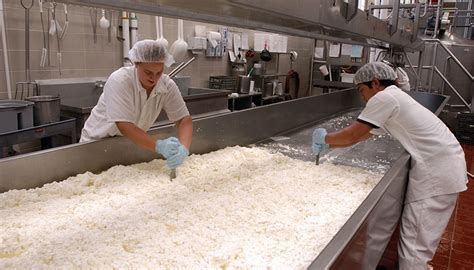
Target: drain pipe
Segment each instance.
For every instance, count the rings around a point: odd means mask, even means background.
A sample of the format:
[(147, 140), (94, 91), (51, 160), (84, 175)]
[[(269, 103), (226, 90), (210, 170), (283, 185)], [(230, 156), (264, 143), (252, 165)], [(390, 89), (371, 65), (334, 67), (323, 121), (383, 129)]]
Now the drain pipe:
[(4, 10), (4, 5), (3, 0), (0, 0), (0, 18), (2, 41), (3, 54), (5, 70), (5, 75), (7, 87), (8, 97), (10, 99), (12, 99), (12, 93), (10, 77), (10, 72), (8, 58), (8, 51), (6, 37), (5, 23)]
[(136, 15), (137, 14), (132, 12), (131, 14), (130, 12), (130, 36), (131, 42), (130, 47), (134, 47), (132, 46), (137, 42), (138, 36), (137, 38), (138, 26), (138, 20)]

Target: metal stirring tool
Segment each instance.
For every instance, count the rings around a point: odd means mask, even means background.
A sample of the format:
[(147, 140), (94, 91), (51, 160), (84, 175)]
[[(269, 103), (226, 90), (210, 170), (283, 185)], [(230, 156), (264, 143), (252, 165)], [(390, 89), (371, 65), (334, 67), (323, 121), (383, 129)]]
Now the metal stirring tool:
[(176, 178), (176, 169), (174, 168), (175, 169), (171, 169), (170, 176), (170, 181), (171, 181)]

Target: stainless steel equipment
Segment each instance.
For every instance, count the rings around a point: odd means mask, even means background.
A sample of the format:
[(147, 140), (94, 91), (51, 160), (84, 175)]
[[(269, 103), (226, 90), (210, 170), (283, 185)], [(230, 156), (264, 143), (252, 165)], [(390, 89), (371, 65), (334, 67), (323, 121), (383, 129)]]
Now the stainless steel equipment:
[[(97, 103), (102, 93), (106, 78), (100, 77), (91, 77), (87, 78), (60, 79), (42, 80), (37, 80), (40, 92), (43, 95), (61, 96), (60, 107), (61, 115), (76, 118), (76, 137), (80, 139), (80, 134), (83, 127), (93, 108)], [(228, 91), (217, 90), (204, 88), (182, 88), (180, 91), (191, 115), (196, 118), (202, 115), (216, 114), (228, 112)], [(163, 112), (157, 121), (167, 120)], [(180, 80), (180, 76), (173, 79)]]
[(35, 126), (57, 122), (60, 120), (60, 98), (57, 96), (50, 96), (46, 95), (42, 96), (31, 96), (24, 99), (34, 103), (33, 109), (34, 121)]
[(38, 95), (37, 84), (31, 81), (30, 68), (30, 28), (29, 30), (30, 24), (29, 13), (34, 4), (33, 0), (27, 1), (29, 0), (21, 0), (20, 2), (22, 6), (25, 10), (25, 80), (27, 81), (21, 82), (17, 82), (16, 85), (15, 95), (15, 99), (22, 99), (25, 97), (32, 95)]
[[(387, 140), (375, 140), (359, 144), (349, 152), (343, 154), (348, 158), (342, 160), (348, 162), (356, 158), (364, 157), (377, 163), (380, 155), (387, 156), (389, 168), (379, 183), (308, 268), (312, 269), (339, 269), (352, 268), (355, 264), (363, 269), (370, 268), (377, 263), (400, 217), (409, 166), (409, 155), (402, 150), (397, 142)], [(286, 134), (296, 143), (304, 148), (309, 153), (310, 132), (314, 126), (343, 113), (361, 108), (364, 104), (355, 88), (328, 94), (298, 99), (236, 112), (202, 118), (194, 121), (194, 135), (191, 153), (205, 153), (229, 146), (249, 144), (268, 141), (271, 136)], [(39, 187), (46, 183), (65, 179), (69, 176), (88, 171), (99, 172), (119, 164), (128, 165), (157, 158), (156, 154), (139, 148), (126, 138), (114, 137), (98, 141), (73, 145), (55, 149), (0, 160), (0, 192), (15, 189)], [(446, 97), (419, 92), (411, 94), (424, 105), (437, 114), (447, 102)], [(160, 138), (165, 138), (175, 134), (174, 125), (170, 125), (152, 129), (149, 133)], [(314, 161), (314, 155), (310, 154), (309, 160)], [(285, 117), (281, 117), (281, 112), (285, 112)]]
[[(357, 9), (357, 0), (302, 0), (295, 2), (280, 0), (264, 0), (260, 1), (246, 0), (225, 0), (219, 1), (211, 0), (191, 1), (193, 0), (179, 1), (168, 0), (152, 1), (143, 0), (131, 1), (97, 0), (62, 0), (58, 2), (120, 10), (125, 10), (154, 15), (160, 14), (162, 16), (191, 20), (265, 31), (310, 38), (327, 40), (344, 43), (361, 44), (374, 47), (386, 47), (386, 43), (412, 50), (418, 50), (422, 42), (416, 37), (417, 31), (407, 33), (402, 27), (398, 27), (398, 16), (394, 16), (389, 25), (388, 23)], [(417, 29), (419, 9), (411, 29)], [(398, 6), (394, 0), (393, 6), (395, 10), (393, 14), (398, 14)]]
[(246, 75), (240, 75), (238, 79), (238, 93), (245, 94), (249, 93), (251, 77)]
[(0, 100), (0, 133), (15, 131), (21, 129), (28, 128), (33, 126), (33, 103), (27, 101), (17, 100), (10, 100)]
[(176, 84), (181, 93), (183, 94), (187, 93), (189, 88), (191, 84), (191, 77), (189, 76), (174, 76), (172, 79)]

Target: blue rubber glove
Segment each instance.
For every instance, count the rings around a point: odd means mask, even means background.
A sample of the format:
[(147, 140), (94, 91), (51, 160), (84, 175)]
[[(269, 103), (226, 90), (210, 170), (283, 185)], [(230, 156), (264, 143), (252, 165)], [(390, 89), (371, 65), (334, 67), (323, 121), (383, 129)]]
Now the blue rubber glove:
[(181, 145), (179, 141), (176, 137), (169, 137), (169, 138), (162, 140), (157, 140), (156, 143), (155, 148), (156, 152), (160, 154), (165, 158), (167, 159), (179, 152), (178, 151), (179, 146)]
[(312, 150), (314, 154), (318, 154), (322, 151), (328, 149), (329, 149), (329, 145), (325, 143), (325, 138), (327, 134), (327, 133), (326, 129), (322, 128), (318, 128), (314, 130), (312, 136)]
[(178, 150), (176, 154), (168, 158), (167, 159), (167, 165), (172, 169), (174, 169), (181, 165), (184, 161), (187, 156), (189, 155), (189, 151), (188, 150), (184, 145), (180, 144)]

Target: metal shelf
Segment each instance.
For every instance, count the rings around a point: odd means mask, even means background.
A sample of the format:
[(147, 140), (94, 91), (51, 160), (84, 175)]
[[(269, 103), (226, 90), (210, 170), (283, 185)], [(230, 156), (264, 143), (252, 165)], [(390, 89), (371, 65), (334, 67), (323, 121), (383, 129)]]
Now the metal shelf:
[(61, 117), (60, 121), (52, 123), (19, 130), (2, 133), (0, 135), (0, 147), (8, 146), (26, 142), (34, 140), (41, 139), (65, 133), (70, 133), (72, 142), (77, 142), (76, 133), (76, 118), (65, 117)]
[(330, 81), (314, 79), (313, 82), (313, 87), (328, 87), (332, 88), (347, 89), (356, 87), (353, 85), (355, 84), (336, 81)]
[(356, 62), (350, 62), (340, 63), (328, 61), (320, 60), (313, 60), (313, 63), (322, 64), (330, 64), (332, 66), (362, 66), (366, 64), (365, 62), (360, 62), (362, 63)]

